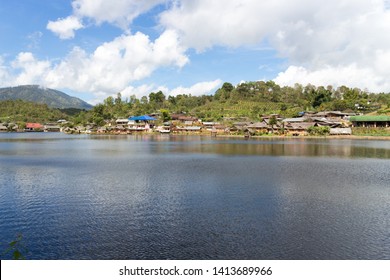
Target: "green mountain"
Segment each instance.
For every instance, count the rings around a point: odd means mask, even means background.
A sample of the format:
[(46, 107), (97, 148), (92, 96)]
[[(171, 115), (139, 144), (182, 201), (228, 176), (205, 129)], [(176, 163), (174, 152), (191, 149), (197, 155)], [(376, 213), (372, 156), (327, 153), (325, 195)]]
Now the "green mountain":
[(72, 97), (60, 91), (52, 89), (46, 88), (41, 87), (37, 85), (23, 85), (23, 86), (0, 88), (0, 100), (19, 100), (28, 101), (36, 103), (47, 104), (51, 108), (57, 108), (61, 109), (70, 108), (85, 109), (89, 110), (93, 106), (80, 99), (75, 97)]

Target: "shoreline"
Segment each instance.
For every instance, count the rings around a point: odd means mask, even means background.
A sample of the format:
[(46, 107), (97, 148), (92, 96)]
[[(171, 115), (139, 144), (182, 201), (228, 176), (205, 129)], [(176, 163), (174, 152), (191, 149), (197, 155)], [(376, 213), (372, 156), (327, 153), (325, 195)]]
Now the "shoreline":
[[(337, 135), (315, 136), (302, 136), (280, 135), (262, 135), (246, 137), (245, 135), (210, 134), (208, 133), (195, 133), (177, 134), (173, 133), (165, 134), (161, 134), (156, 132), (138, 133), (132, 133), (128, 134), (120, 133), (76, 133), (54, 132), (48, 132), (38, 131), (32, 134), (41, 133), (45, 134), (50, 133), (61, 133), (69, 135), (81, 135), (79, 134), (102, 136), (124, 136), (135, 135), (139, 136), (144, 135), (144, 136), (148, 135), (153, 136), (159, 135), (174, 136), (200, 136), (214, 138), (226, 138), (261, 139), (343, 139), (366, 140), (390, 140), (390, 136), (363, 135)], [(22, 131), (24, 132), (0, 132), (0, 135), (11, 133), (11, 134), (18, 133), (22, 134), (29, 133)]]
[[(255, 139), (267, 139), (271, 138), (280, 139), (346, 139), (365, 140), (390, 140), (390, 136), (370, 136), (348, 135), (339, 135), (317, 136), (288, 136), (278, 135), (275, 135), (271, 136), (251, 136), (245, 139), (248, 139), (254, 138)], [(215, 137), (238, 138), (246, 138), (242, 135), (218, 135)]]

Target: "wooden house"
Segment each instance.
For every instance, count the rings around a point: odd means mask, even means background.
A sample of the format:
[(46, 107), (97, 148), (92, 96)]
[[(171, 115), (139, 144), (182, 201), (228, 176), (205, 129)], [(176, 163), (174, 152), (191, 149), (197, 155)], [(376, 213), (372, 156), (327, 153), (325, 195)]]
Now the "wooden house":
[(3, 125), (5, 124), (0, 124), (0, 132), (7, 132), (8, 130), (7, 126)]
[(294, 122), (292, 123), (286, 123), (284, 127), (287, 132), (288, 135), (296, 136), (300, 136), (307, 135), (307, 131), (309, 127), (313, 126), (317, 126), (315, 122)]
[(55, 124), (45, 124), (44, 127), (44, 131), (47, 132), (59, 132), (61, 131), (61, 127)]

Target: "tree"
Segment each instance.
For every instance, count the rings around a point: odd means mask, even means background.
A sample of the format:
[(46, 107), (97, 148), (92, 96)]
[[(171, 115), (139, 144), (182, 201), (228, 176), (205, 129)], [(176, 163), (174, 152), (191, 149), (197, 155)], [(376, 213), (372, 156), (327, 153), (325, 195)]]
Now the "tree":
[(177, 102), (176, 103), (176, 98), (173, 96), (168, 96), (168, 101), (171, 105), (176, 106)]
[(277, 119), (275, 115), (272, 115), (270, 119), (269, 120), (269, 125), (271, 126), (272, 132), (273, 134), (274, 130), (274, 125), (277, 125)]
[(234, 88), (234, 87), (231, 83), (225, 82), (222, 86), (222, 88), (221, 89), (226, 92), (231, 92)]
[(162, 115), (163, 122), (167, 122), (167, 121), (171, 120), (171, 117), (168, 110), (164, 109), (160, 110), (160, 111)]
[(117, 97), (115, 99), (115, 105), (121, 105), (122, 103), (121, 93), (119, 93), (121, 92), (117, 93)]
[(312, 106), (315, 108), (319, 107), (322, 103), (325, 103), (331, 101), (331, 97), (332, 93), (328, 90), (323, 87), (319, 87), (317, 90), (312, 92), (313, 95)]
[(147, 104), (148, 102), (148, 98), (146, 96), (142, 96), (140, 102), (141, 100), (141, 104)]
[(150, 102), (161, 103), (165, 101), (165, 96), (162, 91), (159, 91), (156, 93), (153, 92), (149, 94), (149, 100)]

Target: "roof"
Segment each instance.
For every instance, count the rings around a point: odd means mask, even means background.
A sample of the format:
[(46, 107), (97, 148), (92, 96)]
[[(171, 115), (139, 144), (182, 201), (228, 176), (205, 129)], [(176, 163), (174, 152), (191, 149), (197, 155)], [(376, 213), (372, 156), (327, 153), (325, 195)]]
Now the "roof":
[(268, 128), (268, 125), (264, 122), (256, 122), (256, 123), (248, 125), (248, 128)]
[(299, 130), (305, 130), (309, 128), (310, 127), (315, 125), (315, 123), (311, 122), (305, 122), (301, 123), (291, 123), (286, 126), (286, 128), (290, 129)]
[(116, 123), (120, 123), (118, 122), (123, 123), (130, 121), (127, 119), (118, 119), (117, 118)]
[(26, 123), (26, 128), (37, 129), (43, 128), (43, 125), (38, 123)]
[(147, 115), (142, 115), (144, 116), (134, 116), (129, 118), (128, 120), (143, 121), (151, 121), (156, 120), (156, 119)]
[(196, 117), (186, 116), (180, 116), (179, 115), (178, 120), (185, 121), (196, 121), (197, 119)]
[(57, 125), (49, 124), (48, 124), (43, 127), (47, 128), (56, 129), (60, 129), (61, 127)]
[(201, 130), (201, 127), (199, 126), (188, 126), (184, 127), (178, 127), (175, 129), (180, 130), (195, 131)]
[(381, 116), (351, 116), (350, 119), (351, 122), (385, 122), (390, 121), (390, 116), (383, 115)]
[(304, 117), (299, 117), (295, 118), (287, 118), (281, 121), (284, 122), (303, 122), (308, 118)]

